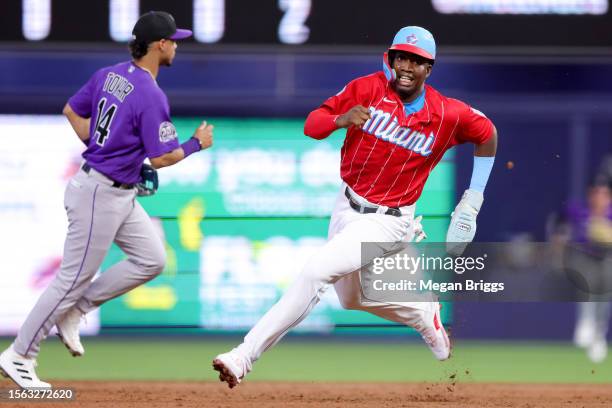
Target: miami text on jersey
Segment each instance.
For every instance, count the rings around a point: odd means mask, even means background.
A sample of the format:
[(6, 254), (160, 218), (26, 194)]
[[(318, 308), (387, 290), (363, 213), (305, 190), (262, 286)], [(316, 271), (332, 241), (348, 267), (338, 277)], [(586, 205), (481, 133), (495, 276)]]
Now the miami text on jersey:
[(425, 134), (407, 127), (398, 126), (398, 118), (390, 113), (373, 107), (369, 107), (371, 117), (363, 126), (363, 131), (376, 137), (412, 151), (423, 156), (429, 156), (432, 152), (432, 147), (435, 140), (434, 132), (430, 132), (429, 137)]

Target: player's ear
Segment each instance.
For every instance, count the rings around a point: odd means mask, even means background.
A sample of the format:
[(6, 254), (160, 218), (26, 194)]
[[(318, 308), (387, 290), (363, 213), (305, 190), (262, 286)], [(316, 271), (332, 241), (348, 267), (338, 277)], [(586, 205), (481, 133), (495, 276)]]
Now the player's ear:
[(162, 39), (157, 42), (158, 46), (158, 49), (162, 52), (164, 52), (167, 46), (168, 47), (169, 45), (169, 41), (165, 40), (167, 39)]
[(430, 75), (432, 71), (433, 65), (430, 63), (429, 63), (425, 66), (427, 67), (426, 70), (426, 77), (427, 79)]

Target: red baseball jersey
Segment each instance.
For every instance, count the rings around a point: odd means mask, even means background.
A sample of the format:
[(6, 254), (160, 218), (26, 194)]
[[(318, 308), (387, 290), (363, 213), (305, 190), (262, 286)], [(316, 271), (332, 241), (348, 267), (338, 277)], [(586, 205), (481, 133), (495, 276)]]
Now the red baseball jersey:
[(467, 142), (482, 144), (493, 135), (493, 123), (481, 113), (459, 100), (446, 97), (427, 84), (424, 105), (417, 113), (406, 114), (402, 101), (382, 71), (351, 81), (342, 91), (326, 100), (320, 108), (334, 115), (343, 114), (356, 105), (361, 105), (369, 109), (372, 117), (360, 128), (352, 126), (348, 129), (341, 153), (341, 177), (356, 193), (373, 203), (394, 207), (409, 205), (416, 202), (430, 173), (443, 156), (444, 152), (456, 145)]

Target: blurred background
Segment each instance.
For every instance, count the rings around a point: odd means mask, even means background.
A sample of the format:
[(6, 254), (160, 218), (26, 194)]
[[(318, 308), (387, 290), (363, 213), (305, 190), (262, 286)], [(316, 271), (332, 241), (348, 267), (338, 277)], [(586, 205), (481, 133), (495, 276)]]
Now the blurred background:
[[(181, 139), (186, 140), (203, 118), (215, 125), (215, 147), (160, 172), (160, 192), (140, 201), (155, 220), (167, 246), (168, 264), (162, 276), (91, 313), (84, 331), (119, 343), (90, 339), (90, 344), (126, 350), (124, 340), (141, 346), (143, 338), (188, 336), (196, 344), (215, 338), (210, 347), (218, 352), (234, 342), (224, 340), (245, 332), (277, 299), (307, 259), (325, 242), (329, 217), (339, 186), (339, 151), (345, 132), (339, 131), (321, 142), (303, 136), (303, 123), (307, 114), (353, 79), (380, 69), (382, 56), (399, 27), (421, 24), (435, 34), (439, 54), (429, 83), (448, 96), (464, 100), (494, 120), (501, 141), (479, 220), (477, 241), (546, 241), (550, 234), (550, 221), (573, 203), (585, 202), (590, 186), (612, 148), (612, 21), (609, 0), (384, 0), (256, 0), (94, 0), (5, 0), (0, 27), (0, 242), (0, 332), (8, 344), (39, 295), (59, 269), (67, 223), (62, 203), (65, 184), (78, 168), (82, 146), (60, 113), (67, 99), (99, 68), (129, 59), (127, 44), (138, 15), (153, 9), (173, 13), (179, 27), (193, 28), (194, 38), (179, 44), (173, 67), (161, 70), (157, 81), (169, 97), (172, 115)], [(576, 368), (588, 360), (571, 347), (576, 310), (573, 303), (458, 303), (445, 306), (444, 318), (458, 341), (465, 340), (470, 362), (481, 358), (483, 370), (489, 357), (509, 347), (490, 345), (491, 340), (511, 341), (522, 356), (539, 355), (541, 350), (571, 358)], [(297, 330), (303, 356), (325, 343), (361, 341), (354, 354), (375, 347), (390, 353), (417, 336), (372, 315), (342, 309), (332, 289)], [(472, 169), (472, 147), (461, 146), (448, 153), (430, 177), (417, 208), (431, 241), (443, 241), (451, 212), (469, 181)], [(124, 256), (113, 247), (101, 270)], [(380, 341), (400, 341), (390, 350)], [(348, 350), (325, 348), (331, 356)], [(429, 352), (419, 344), (415, 357)], [(555, 348), (533, 341), (555, 341)]]

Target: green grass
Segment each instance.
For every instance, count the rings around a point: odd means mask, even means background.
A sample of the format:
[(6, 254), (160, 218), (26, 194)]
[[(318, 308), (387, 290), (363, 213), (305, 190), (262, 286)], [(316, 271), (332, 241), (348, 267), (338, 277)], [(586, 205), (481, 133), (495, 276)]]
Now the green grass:
[[(295, 381), (390, 381), (395, 382), (446, 381), (455, 373), (458, 381), (480, 382), (575, 383), (612, 383), (612, 359), (597, 365), (590, 362), (582, 351), (567, 343), (487, 343), (461, 342), (455, 346), (453, 358), (446, 362), (436, 362), (425, 345), (416, 341), (396, 342), (312, 341), (292, 339), (281, 343), (262, 357), (248, 380)], [(84, 338), (87, 354), (81, 358), (72, 358), (58, 341), (50, 339), (44, 343), (39, 360), (39, 376), (44, 379), (101, 380), (216, 380), (216, 374), (210, 367), (210, 362), (215, 355), (234, 346), (236, 340), (209, 340), (205, 338), (149, 339), (143, 337), (130, 339), (118, 338)], [(4, 349), (10, 342), (6, 339), (0, 339), (0, 348)]]

